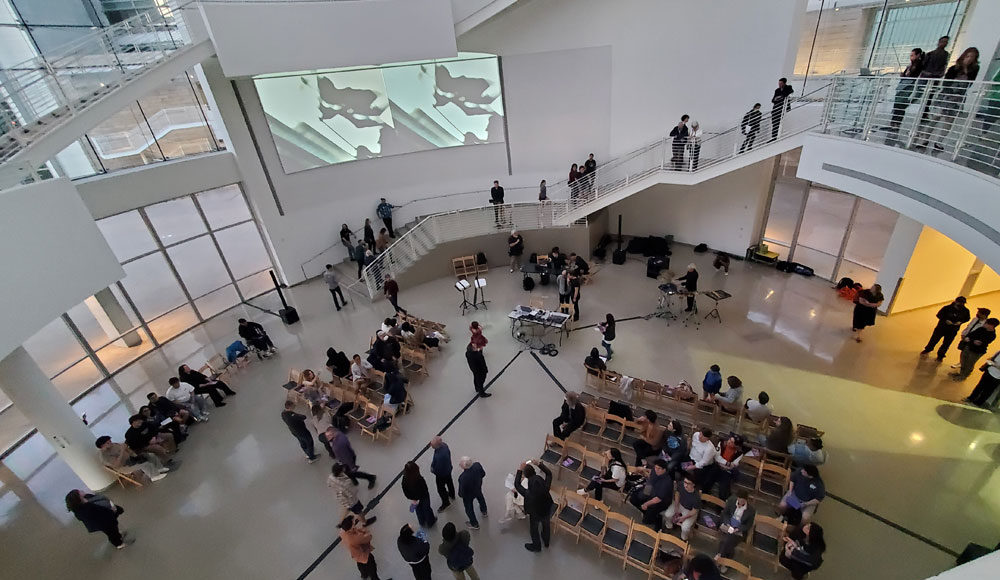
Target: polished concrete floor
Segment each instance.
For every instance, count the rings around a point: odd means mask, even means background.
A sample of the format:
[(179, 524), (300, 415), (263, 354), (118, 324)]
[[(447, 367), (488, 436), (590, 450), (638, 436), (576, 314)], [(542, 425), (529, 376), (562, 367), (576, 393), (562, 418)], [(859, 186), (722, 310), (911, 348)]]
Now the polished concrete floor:
[[(968, 541), (994, 545), (1000, 529), (997, 465), (1000, 460), (1000, 418), (956, 403), (974, 385), (953, 383), (942, 366), (916, 356), (932, 326), (933, 310), (922, 310), (879, 320), (861, 345), (849, 339), (851, 305), (837, 298), (827, 282), (779, 273), (770, 268), (737, 262), (728, 278), (710, 269), (710, 257), (678, 248), (673, 264), (699, 263), (703, 289), (724, 288), (735, 296), (719, 304), (723, 323), (705, 322), (697, 328), (641, 318), (620, 323), (613, 369), (670, 383), (683, 379), (696, 383), (711, 363), (741, 377), (750, 393), (766, 388), (778, 413), (825, 430), (830, 460), (821, 470), (829, 492), (815, 519), (826, 527), (829, 549), (815, 579), (866, 578), (920, 579), (946, 569)], [(331, 462), (327, 458), (309, 466), (279, 418), (288, 367), (322, 367), (328, 345), (360, 353), (381, 319), (391, 310), (386, 303), (358, 304), (337, 314), (323, 285), (318, 280), (289, 292), (304, 319), (292, 328), (255, 309), (238, 308), (178, 338), (145, 357), (75, 406), (90, 417), (94, 433), (121, 436), (128, 413), (154, 388), (161, 392), (179, 362), (199, 364), (232, 340), (236, 317), (248, 316), (264, 322), (281, 351), (277, 358), (252, 364), (231, 381), (241, 393), (206, 424), (197, 426), (179, 454), (184, 466), (164, 480), (144, 490), (109, 490), (109, 495), (128, 510), (122, 521), (138, 540), (123, 552), (109, 550), (102, 536), (90, 535), (61, 507), (64, 493), (81, 484), (38, 436), (7, 457), (0, 468), (0, 569), (9, 577), (148, 578), (198, 577), (299, 578), (357, 578), (344, 547), (332, 547), (339, 508), (324, 483)], [(473, 537), (477, 567), (484, 578), (623, 577), (620, 567), (557, 534), (551, 551), (535, 556), (524, 551), (524, 523), (501, 529), (503, 478), (523, 459), (537, 455), (563, 395), (555, 381), (567, 388), (582, 388), (581, 361), (599, 337), (589, 328), (570, 334), (557, 357), (540, 357), (555, 380), (510, 337), (507, 311), (527, 299), (517, 276), (496, 268), (490, 272), (490, 309), (461, 317), (451, 279), (443, 279), (401, 291), (400, 303), (420, 316), (445, 322), (455, 340), (430, 362), (430, 377), (411, 383), (415, 411), (399, 420), (403, 436), (390, 443), (362, 441), (357, 432), (351, 434), (362, 467), (379, 475), (378, 485), (362, 499), (382, 496), (376, 508), (375, 547), (383, 578), (412, 577), (394, 547), (400, 524), (415, 523), (395, 479), (405, 461), (416, 458), (425, 474), (431, 457), (423, 450), (430, 437), (442, 431), (456, 458), (467, 454), (484, 463), (491, 517)], [(644, 277), (645, 263), (633, 259), (623, 266), (606, 265), (584, 291), (582, 325), (592, 324), (609, 311), (621, 319), (650, 314), (657, 304), (656, 281)], [(467, 323), (474, 318), (486, 326), (493, 398), (475, 401), (463, 352)], [(754, 575), (767, 579), (786, 577), (751, 559)], [(444, 514), (443, 521), (465, 522), (458, 505)], [(444, 560), (434, 554), (432, 561), (437, 577), (446, 577)], [(536, 292), (555, 304), (551, 286)], [(440, 532), (429, 532), (436, 549)]]

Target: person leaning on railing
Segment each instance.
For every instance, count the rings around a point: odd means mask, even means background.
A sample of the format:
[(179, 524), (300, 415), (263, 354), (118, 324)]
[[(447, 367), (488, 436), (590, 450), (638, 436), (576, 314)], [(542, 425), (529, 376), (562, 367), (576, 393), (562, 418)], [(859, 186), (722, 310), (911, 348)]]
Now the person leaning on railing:
[(907, 107), (913, 102), (914, 91), (916, 79), (923, 69), (924, 61), (924, 52), (919, 48), (914, 48), (910, 53), (910, 60), (908, 65), (900, 74), (900, 79), (896, 89), (892, 115), (889, 132), (893, 141), (898, 132)]
[[(971, 81), (975, 80), (979, 70), (979, 52), (977, 48), (971, 47), (964, 51), (955, 64), (948, 68), (942, 83), (942, 89), (935, 100), (938, 112), (930, 117), (927, 123), (922, 127), (921, 134), (922, 139), (919, 143), (915, 143), (915, 148), (922, 149), (928, 146), (938, 124), (941, 123), (941, 138), (943, 139), (951, 130)], [(941, 143), (935, 142), (933, 148), (940, 151), (944, 149)]]

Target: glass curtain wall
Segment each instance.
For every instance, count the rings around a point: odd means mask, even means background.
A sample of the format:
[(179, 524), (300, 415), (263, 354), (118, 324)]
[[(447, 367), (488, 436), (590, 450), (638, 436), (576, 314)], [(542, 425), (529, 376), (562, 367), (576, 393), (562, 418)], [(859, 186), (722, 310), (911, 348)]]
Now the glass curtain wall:
[[(274, 292), (268, 272), (273, 265), (239, 184), (232, 184), (101, 219), (96, 222), (127, 274), (124, 279), (67, 311), (24, 343), (26, 349), (69, 401), (87, 401), (80, 397), (140, 357), (204, 321), (244, 301), (268, 300)], [(0, 431), (17, 428), (24, 420), (0, 393)]]
[(897, 212), (847, 193), (819, 186), (795, 176), (800, 149), (782, 155), (771, 199), (763, 239), (770, 249), (778, 253), (781, 260), (791, 260), (813, 268), (817, 276), (833, 281), (847, 276), (867, 286), (874, 282), (881, 267), (884, 253), (898, 216)]

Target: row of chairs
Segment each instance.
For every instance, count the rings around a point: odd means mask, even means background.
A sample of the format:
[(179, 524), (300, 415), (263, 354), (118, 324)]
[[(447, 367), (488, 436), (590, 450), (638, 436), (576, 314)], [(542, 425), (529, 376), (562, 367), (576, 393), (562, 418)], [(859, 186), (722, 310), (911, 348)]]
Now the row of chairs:
[[(317, 378), (315, 388), (317, 393), (311, 393), (295, 388), (289, 389), (288, 397), (297, 403), (309, 406), (316, 400), (322, 404), (326, 412), (332, 416), (336, 416), (345, 404), (352, 404), (351, 411), (342, 414), (358, 426), (363, 435), (371, 436), (373, 441), (384, 440), (391, 441), (395, 436), (400, 434), (397, 418), (400, 413), (408, 412), (413, 402), (408, 392), (407, 400), (393, 412), (382, 405), (383, 396), (374, 389), (379, 385), (371, 384), (362, 392), (347, 381), (334, 377), (334, 382), (327, 382)], [(294, 368), (289, 370), (289, 382), (301, 383), (301, 372)], [(389, 425), (386, 429), (376, 428), (378, 420), (385, 416), (389, 416)]]

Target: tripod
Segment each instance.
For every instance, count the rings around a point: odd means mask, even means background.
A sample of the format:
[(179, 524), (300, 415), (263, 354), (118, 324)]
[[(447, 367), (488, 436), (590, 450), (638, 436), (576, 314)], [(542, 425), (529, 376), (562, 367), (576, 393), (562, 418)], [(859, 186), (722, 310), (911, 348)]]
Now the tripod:
[(705, 316), (705, 320), (711, 318), (715, 318), (721, 324), (722, 322), (720, 313), (718, 309), (718, 300), (715, 300), (713, 309)]
[(687, 295), (692, 299), (691, 306), (692, 306), (691, 310), (682, 321), (685, 327), (690, 325), (697, 328), (700, 327), (700, 320), (698, 317), (697, 294), (692, 292)]

